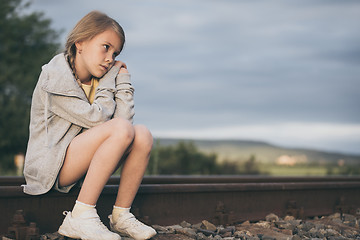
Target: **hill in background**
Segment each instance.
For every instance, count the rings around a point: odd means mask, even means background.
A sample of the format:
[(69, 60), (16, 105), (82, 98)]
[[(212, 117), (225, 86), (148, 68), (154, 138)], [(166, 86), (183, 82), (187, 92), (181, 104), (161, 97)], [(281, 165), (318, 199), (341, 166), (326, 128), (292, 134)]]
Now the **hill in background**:
[(261, 163), (272, 163), (288, 165), (301, 164), (317, 164), (356, 165), (360, 165), (360, 156), (343, 154), (339, 153), (305, 149), (287, 148), (274, 145), (265, 142), (240, 140), (210, 140), (170, 139), (160, 138), (155, 140), (162, 146), (176, 145), (179, 141), (191, 141), (198, 147), (199, 151), (206, 153), (216, 153), (218, 157), (218, 161), (221, 162), (225, 161), (232, 162), (247, 161), (251, 156), (255, 156), (257, 161)]

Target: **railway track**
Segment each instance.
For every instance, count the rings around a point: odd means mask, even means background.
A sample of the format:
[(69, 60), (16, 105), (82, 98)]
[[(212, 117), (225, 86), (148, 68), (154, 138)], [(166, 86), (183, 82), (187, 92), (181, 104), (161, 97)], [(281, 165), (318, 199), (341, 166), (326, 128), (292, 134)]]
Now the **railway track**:
[[(193, 223), (208, 220), (216, 224), (227, 225), (247, 220), (256, 221), (263, 219), (268, 213), (274, 213), (280, 216), (292, 215), (298, 218), (303, 218), (328, 215), (337, 212), (355, 214), (360, 212), (360, 177), (278, 177), (244, 176), (146, 176), (142, 183), (133, 204), (132, 211), (138, 218), (149, 224), (168, 225), (177, 224), (184, 220)], [(20, 185), (24, 183), (24, 177), (0, 177), (0, 236), (8, 231), (15, 213), (19, 209), (23, 210), (27, 222), (35, 222), (41, 233), (55, 232), (63, 220), (62, 211), (71, 209), (80, 189), (74, 189), (68, 195), (53, 191), (41, 196), (30, 196), (23, 193)], [(120, 177), (112, 177), (107, 184), (97, 204), (98, 212), (103, 222), (107, 223), (107, 216), (110, 212), (117, 192), (117, 185)]]

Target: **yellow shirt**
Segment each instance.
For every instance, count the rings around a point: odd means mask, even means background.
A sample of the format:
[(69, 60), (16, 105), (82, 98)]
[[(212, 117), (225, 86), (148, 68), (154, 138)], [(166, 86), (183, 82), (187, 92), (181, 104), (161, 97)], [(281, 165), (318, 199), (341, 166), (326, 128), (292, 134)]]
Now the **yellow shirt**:
[(98, 79), (92, 78), (91, 83), (90, 85), (84, 84), (82, 84), (82, 87), (88, 99), (91, 104), (93, 103), (96, 89), (98, 87), (99, 81)]

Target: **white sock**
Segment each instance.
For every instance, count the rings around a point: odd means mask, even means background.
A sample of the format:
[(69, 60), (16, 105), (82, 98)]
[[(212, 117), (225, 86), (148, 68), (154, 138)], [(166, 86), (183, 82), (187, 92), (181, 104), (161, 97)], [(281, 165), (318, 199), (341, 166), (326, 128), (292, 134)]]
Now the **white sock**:
[(91, 209), (95, 208), (96, 205), (91, 205), (83, 203), (77, 200), (76, 201), (76, 202), (72, 211), (72, 215), (73, 217), (77, 217), (81, 215), (84, 212)]
[(112, 219), (115, 223), (116, 222), (118, 218), (120, 215), (120, 214), (124, 213), (128, 213), (129, 212), (131, 208), (130, 207), (128, 208), (119, 207), (114, 205), (113, 208), (112, 215)]

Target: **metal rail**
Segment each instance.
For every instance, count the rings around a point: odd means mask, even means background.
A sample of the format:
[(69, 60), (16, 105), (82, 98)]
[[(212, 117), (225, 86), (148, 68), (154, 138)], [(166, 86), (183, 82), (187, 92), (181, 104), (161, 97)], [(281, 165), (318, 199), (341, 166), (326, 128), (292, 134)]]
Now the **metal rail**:
[[(275, 177), (253, 176), (158, 176), (154, 177), (146, 176), (142, 183), (133, 204), (132, 211), (137, 217), (149, 224), (171, 225), (185, 220), (191, 223), (196, 223), (205, 219), (217, 224), (230, 224), (247, 220), (256, 221), (264, 218), (268, 213), (274, 213), (280, 216), (291, 215), (302, 218), (327, 215), (336, 211), (354, 213), (360, 209), (360, 177)], [(20, 177), (0, 177), (0, 235), (6, 232), (11, 224), (11, 220), (16, 210), (23, 209), (27, 222), (36, 222), (41, 232), (55, 232), (63, 220), (62, 211), (71, 210), (80, 189), (73, 189), (68, 195), (53, 191), (41, 196), (30, 196), (23, 193), (20, 185), (24, 183), (24, 179)], [(112, 177), (105, 187), (97, 205), (98, 212), (103, 222), (107, 223), (107, 216), (110, 212), (116, 196), (119, 177)]]
[[(331, 181), (336, 182), (341, 181), (352, 182), (356, 182), (360, 181), (360, 176), (336, 176), (318, 177), (314, 176), (304, 177), (301, 176), (297, 177), (275, 177), (252, 175), (189, 175), (185, 176), (183, 175), (160, 175), (158, 176), (145, 176), (143, 179), (142, 184), (174, 184), (197, 183), (245, 183), (268, 182), (327, 182)], [(13, 176), (0, 176), (0, 186), (19, 186), (25, 183), (25, 179), (23, 177)], [(115, 185), (119, 183), (120, 178), (117, 176), (111, 176), (107, 184), (108, 185)]]

